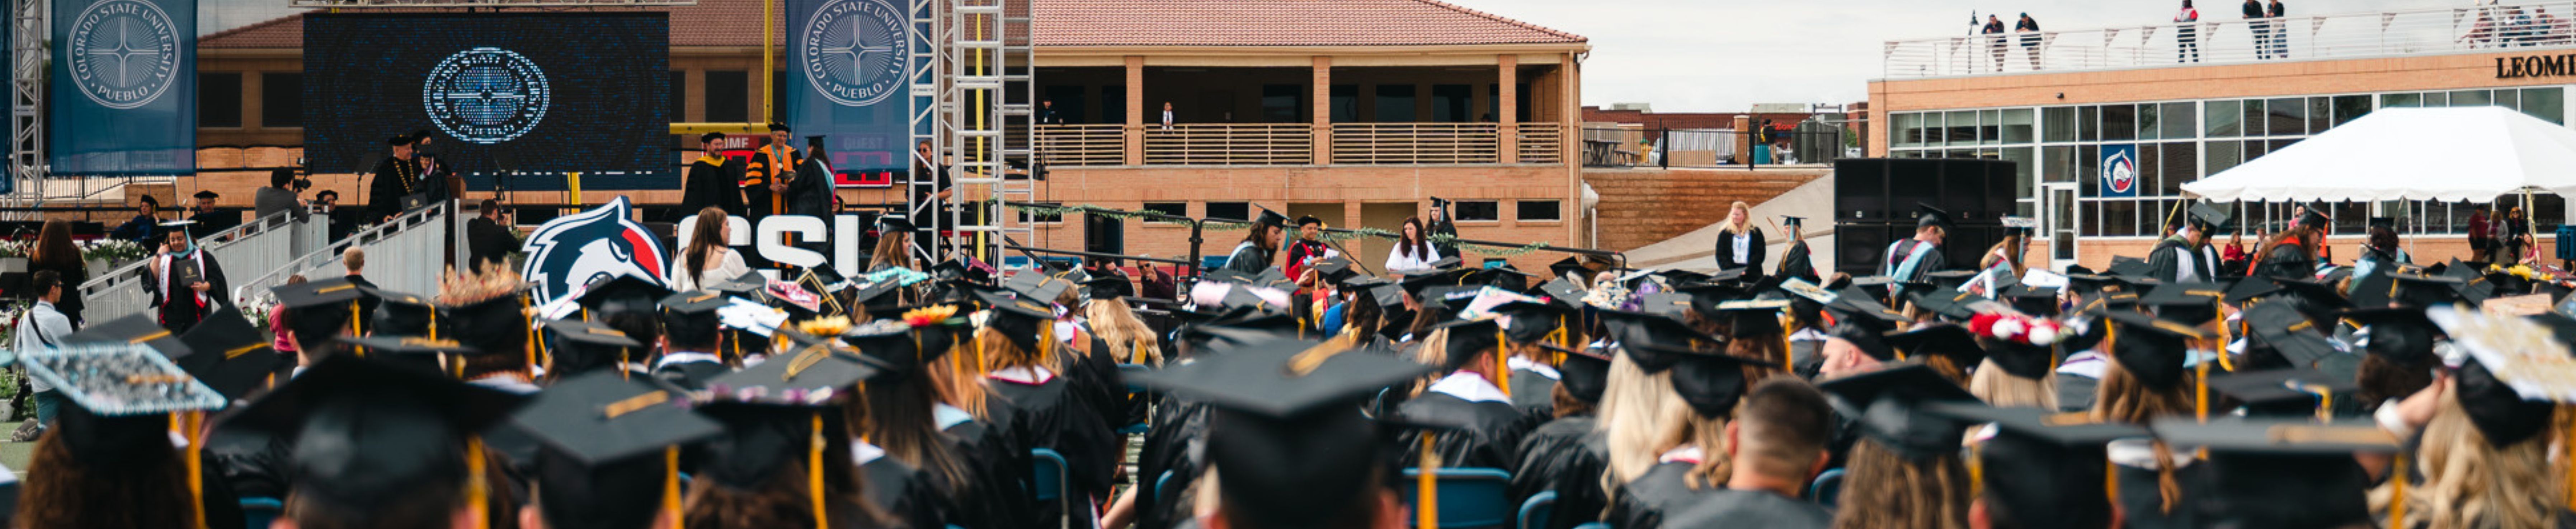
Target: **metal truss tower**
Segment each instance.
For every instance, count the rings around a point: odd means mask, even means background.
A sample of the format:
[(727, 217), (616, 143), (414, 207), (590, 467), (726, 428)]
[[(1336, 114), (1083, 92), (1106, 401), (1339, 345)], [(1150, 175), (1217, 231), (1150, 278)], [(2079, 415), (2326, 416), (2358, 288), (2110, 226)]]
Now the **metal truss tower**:
[(908, 216), (924, 227), (944, 225), (951, 236), (918, 242), (924, 259), (963, 255), (994, 263), (1003, 262), (1003, 237), (1014, 234), (1025, 241), (1032, 228), (1006, 205), (1034, 200), (1034, 73), (1030, 0), (913, 0), (916, 19), (912, 43), (915, 105), (912, 120), (915, 143), (929, 142), (935, 160), (924, 159), (916, 149), (914, 166), (946, 169), (955, 192), (945, 201), (934, 196), (937, 181), (929, 175), (915, 175), (909, 185)]

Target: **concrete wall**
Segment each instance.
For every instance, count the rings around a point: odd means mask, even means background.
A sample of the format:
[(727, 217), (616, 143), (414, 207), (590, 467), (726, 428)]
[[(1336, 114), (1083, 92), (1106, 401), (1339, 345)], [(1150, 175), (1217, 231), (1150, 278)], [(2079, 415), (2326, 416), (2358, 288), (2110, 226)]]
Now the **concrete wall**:
[(1582, 175), (1601, 197), (1599, 209), (1600, 248), (1623, 251), (1640, 248), (1697, 230), (1724, 219), (1731, 202), (1740, 201), (1758, 205), (1831, 173), (1829, 166), (1766, 166), (1758, 169), (1726, 168), (1622, 169), (1586, 168)]

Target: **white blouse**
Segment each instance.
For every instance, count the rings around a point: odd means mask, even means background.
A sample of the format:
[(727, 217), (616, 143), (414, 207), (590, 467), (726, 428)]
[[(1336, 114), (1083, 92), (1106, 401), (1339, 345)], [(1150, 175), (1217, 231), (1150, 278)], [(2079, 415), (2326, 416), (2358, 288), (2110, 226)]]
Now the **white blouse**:
[(681, 292), (701, 290), (701, 286), (738, 277), (750, 271), (738, 252), (724, 247), (714, 248), (720, 255), (715, 264), (694, 277), (684, 273), (688, 264), (685, 258), (674, 260), (671, 277), (673, 290)]
[(1419, 257), (1409, 257), (1405, 255), (1404, 248), (1400, 245), (1396, 248), (1392, 249), (1384, 265), (1388, 272), (1397, 272), (1427, 270), (1432, 269), (1432, 264), (1442, 260), (1436, 248), (1425, 245)]

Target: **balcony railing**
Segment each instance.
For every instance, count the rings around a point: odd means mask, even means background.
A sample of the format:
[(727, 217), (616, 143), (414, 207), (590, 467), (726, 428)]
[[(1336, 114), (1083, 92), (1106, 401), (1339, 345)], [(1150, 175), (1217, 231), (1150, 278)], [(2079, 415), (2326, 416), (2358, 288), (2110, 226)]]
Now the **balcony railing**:
[(1299, 124), (1179, 124), (1167, 129), (1157, 125), (1148, 127), (1145, 133), (1145, 163), (1151, 165), (1284, 165), (1312, 163), (1312, 125)]
[(2270, 61), (2383, 57), (2483, 51), (2535, 47), (2564, 47), (2576, 43), (2576, 1), (2563, 0), (2506, 5), (2402, 11), (2348, 13), (2247, 20), (2239, 19), (2234, 4), (2213, 1), (2196, 22), (2065, 31), (1971, 35), (1885, 42), (1882, 71), (1887, 80), (2020, 73), (2121, 69), (2193, 64), (2238, 64)]
[[(1319, 142), (1310, 123), (1285, 124), (1180, 124), (1167, 129), (1155, 124), (1144, 127), (1143, 165), (1313, 165)], [(1488, 164), (1501, 162), (1500, 124), (1492, 123), (1346, 123), (1333, 125), (1329, 142), (1331, 164), (1379, 165), (1400, 164)], [(1127, 165), (1125, 133), (1121, 125), (1052, 125), (1038, 127), (1037, 144), (1043, 160), (1052, 165), (1063, 167)], [(1520, 123), (1515, 126), (1518, 163), (1553, 164), (1566, 162), (1564, 127), (1556, 123)]]

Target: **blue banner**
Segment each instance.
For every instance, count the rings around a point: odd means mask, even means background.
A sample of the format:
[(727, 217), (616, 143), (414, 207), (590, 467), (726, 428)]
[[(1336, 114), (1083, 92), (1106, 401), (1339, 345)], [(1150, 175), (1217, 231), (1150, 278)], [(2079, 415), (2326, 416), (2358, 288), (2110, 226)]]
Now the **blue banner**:
[(906, 3), (890, 0), (788, 0), (790, 79), (781, 119), (802, 136), (825, 136), (829, 163), (841, 187), (889, 187), (909, 166), (909, 83), (907, 73), (911, 21)]
[(2101, 147), (2100, 175), (2098, 176), (2100, 192), (2099, 197), (2137, 197), (2141, 184), (2137, 156), (2137, 148), (2133, 143), (2119, 145), (2105, 145)]
[(54, 0), (52, 7), (52, 56), (50, 72), (48, 146), (52, 173), (70, 175), (193, 174), (197, 120), (196, 51), (197, 0)]

